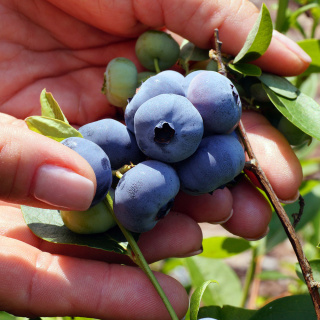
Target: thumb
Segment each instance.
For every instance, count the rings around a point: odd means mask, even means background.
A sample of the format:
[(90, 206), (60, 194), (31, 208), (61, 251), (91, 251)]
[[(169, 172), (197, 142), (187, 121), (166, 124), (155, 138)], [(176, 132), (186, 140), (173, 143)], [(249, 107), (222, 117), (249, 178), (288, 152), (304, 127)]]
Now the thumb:
[[(72, 150), (66, 147), (58, 142), (29, 130), (26, 127), (14, 125), (5, 121), (1, 121), (0, 134), (0, 200), (37, 207), (76, 210), (87, 210), (91, 204), (95, 191), (95, 186), (96, 182), (95, 175), (92, 169), (85, 159)], [(19, 120), (14, 119), (15, 123), (19, 123)]]

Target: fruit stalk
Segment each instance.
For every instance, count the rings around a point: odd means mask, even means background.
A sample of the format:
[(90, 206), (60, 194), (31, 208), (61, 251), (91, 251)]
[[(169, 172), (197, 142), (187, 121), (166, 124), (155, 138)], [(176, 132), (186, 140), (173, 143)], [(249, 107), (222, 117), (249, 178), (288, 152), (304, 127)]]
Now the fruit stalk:
[[(238, 127), (238, 131), (247, 153), (249, 157), (249, 161), (246, 163), (245, 168), (251, 171), (259, 181), (278, 216), (296, 255), (300, 266), (312, 300), (318, 320), (320, 320), (320, 295), (318, 290), (319, 284), (314, 280), (312, 270), (310, 264), (305, 255), (302, 246), (293, 226), (290, 221), (289, 218), (281, 204), (259, 163), (255, 155), (248, 138), (245, 129), (241, 120), (240, 121)], [(219, 64), (223, 64), (221, 53), (221, 42), (219, 39), (219, 34), (217, 29), (215, 29), (215, 46), (216, 50), (215, 54), (217, 59), (220, 73), (226, 76), (225, 68), (221, 68)]]
[[(142, 269), (149, 279), (153, 285), (162, 300), (170, 315), (172, 320), (179, 320), (173, 308), (164, 292), (157, 279), (153, 273), (144, 257), (131, 233), (123, 227), (116, 217), (111, 207), (109, 211), (111, 212), (113, 217), (121, 231), (125, 237), (129, 245), (128, 248), (128, 255), (132, 260), (135, 263)], [(112, 207), (111, 206), (107, 198), (104, 200), (107, 206)]]

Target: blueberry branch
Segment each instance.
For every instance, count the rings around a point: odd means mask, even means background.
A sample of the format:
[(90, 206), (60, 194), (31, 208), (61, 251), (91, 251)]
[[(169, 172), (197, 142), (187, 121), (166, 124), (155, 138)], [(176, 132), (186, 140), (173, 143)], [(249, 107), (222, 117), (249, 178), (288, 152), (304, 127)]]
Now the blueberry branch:
[(128, 243), (128, 255), (134, 263), (136, 263), (143, 271), (147, 276), (156, 290), (158, 294), (162, 300), (170, 315), (172, 320), (179, 320), (173, 308), (164, 292), (157, 279), (150, 268), (141, 251), (137, 243), (131, 233), (125, 228), (122, 225), (118, 220), (114, 213), (110, 199), (107, 195), (104, 201), (109, 208), (109, 212), (111, 212), (113, 217), (121, 231), (125, 237)]
[[(258, 180), (262, 186), (264, 191), (265, 192), (280, 220), (296, 255), (302, 271), (303, 276), (307, 285), (310, 295), (312, 299), (317, 317), (318, 320), (320, 320), (320, 295), (318, 290), (319, 284), (314, 280), (310, 264), (303, 251), (302, 246), (293, 226), (290, 221), (289, 218), (280, 202), (260, 165), (255, 155), (241, 120), (240, 119), (238, 130), (248, 156), (250, 160), (246, 163), (245, 168), (252, 172)], [(219, 36), (217, 28), (215, 31), (215, 43), (216, 51), (215, 53), (218, 64), (222, 63), (221, 52), (221, 41), (219, 41)], [(219, 67), (219, 72), (224, 75), (227, 76), (225, 68)]]

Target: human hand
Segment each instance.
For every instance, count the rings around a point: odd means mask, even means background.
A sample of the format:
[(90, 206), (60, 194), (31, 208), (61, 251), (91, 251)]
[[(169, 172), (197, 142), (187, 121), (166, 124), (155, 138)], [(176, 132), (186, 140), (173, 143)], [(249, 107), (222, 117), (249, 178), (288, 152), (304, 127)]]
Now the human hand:
[[(224, 2), (180, 1), (91, 2), (80, 3), (73, 0), (20, 2), (2, 0), (0, 26), (2, 79), (6, 79), (0, 89), (0, 124), (0, 178), (0, 199), (9, 202), (0, 207), (1, 265), (0, 283), (6, 295), (0, 297), (1, 309), (20, 315), (28, 316), (77, 315), (108, 319), (166, 319), (168, 315), (152, 286), (141, 271), (133, 267), (119, 265), (128, 261), (116, 255), (90, 249), (46, 243), (34, 236), (23, 221), (20, 210), (11, 203), (52, 208), (86, 209), (91, 202), (95, 186), (95, 178), (91, 168), (81, 157), (62, 145), (28, 130), (20, 119), (40, 113), (38, 98), (43, 87), (53, 93), (71, 123), (79, 125), (105, 117), (114, 117), (117, 110), (109, 105), (100, 91), (104, 71), (108, 61), (118, 56), (128, 57), (142, 70), (134, 54), (135, 37), (148, 28), (166, 27), (200, 46), (210, 48), (214, 30), (218, 26), (224, 52), (234, 54), (239, 51), (258, 14), (258, 10), (248, 2)], [(186, 256), (200, 251), (202, 238), (197, 222), (223, 223), (225, 228), (236, 235), (251, 239), (258, 239), (266, 233), (272, 210), (259, 192), (244, 178), (239, 184), (231, 189), (218, 190), (211, 196), (192, 197), (180, 194), (177, 199), (175, 209), (150, 232), (142, 235), (139, 244), (148, 262), (174, 256)], [(242, 119), (257, 157), (279, 198), (285, 200), (295, 200), (302, 177), (300, 164), (285, 139), (260, 115), (245, 112)], [(302, 72), (308, 65), (308, 58), (291, 42), (284, 43), (281, 35), (275, 35), (268, 52), (256, 62), (266, 70), (282, 75), (290, 75)], [(162, 274), (156, 275), (180, 318), (187, 312), (188, 300), (185, 291), (176, 281)], [(45, 183), (62, 191), (62, 198), (56, 193), (44, 194), (40, 192)], [(63, 174), (46, 170), (45, 164), (53, 164), (58, 168), (62, 168)]]

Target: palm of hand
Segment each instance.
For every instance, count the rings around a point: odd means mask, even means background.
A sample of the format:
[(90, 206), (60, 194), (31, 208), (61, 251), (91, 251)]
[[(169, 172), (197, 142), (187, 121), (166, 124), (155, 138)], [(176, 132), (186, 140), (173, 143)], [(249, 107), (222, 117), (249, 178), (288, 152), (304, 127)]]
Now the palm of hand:
[[(39, 94), (43, 88), (52, 93), (70, 122), (79, 125), (104, 117), (112, 117), (115, 113), (115, 109), (109, 105), (105, 97), (100, 91), (103, 83), (103, 74), (109, 61), (117, 56), (124, 56), (136, 62), (134, 51), (135, 39), (111, 35), (78, 20), (64, 13), (55, 7), (43, 1), (35, 1), (32, 7), (22, 4), (14, 8), (0, 4), (2, 15), (0, 22), (1, 37), (0, 78), (6, 79), (0, 88), (0, 111), (22, 119), (31, 115), (40, 114)], [(39, 17), (39, 7), (41, 7), (41, 14)]]

